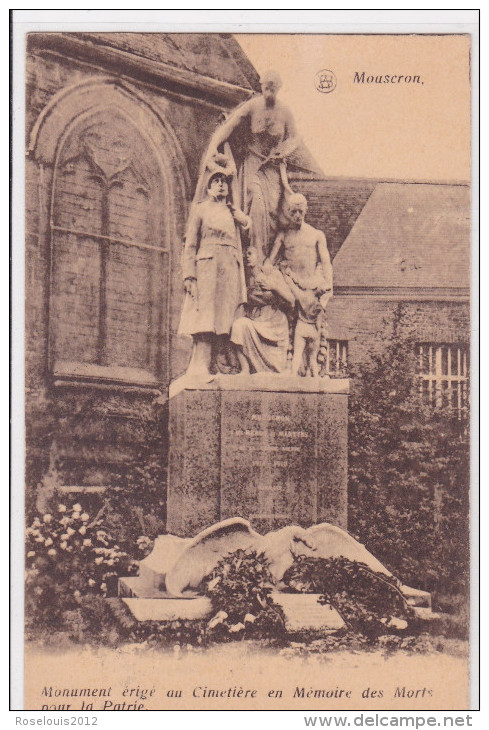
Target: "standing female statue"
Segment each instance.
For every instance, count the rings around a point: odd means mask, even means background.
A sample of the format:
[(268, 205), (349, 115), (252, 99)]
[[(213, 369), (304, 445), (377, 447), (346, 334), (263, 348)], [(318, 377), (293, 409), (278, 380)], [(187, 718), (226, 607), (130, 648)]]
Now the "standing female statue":
[(227, 155), (231, 149), (238, 170), (239, 206), (251, 219), (250, 244), (257, 250), (260, 264), (268, 254), (276, 232), (280, 206), (284, 190), (291, 193), (286, 174), (286, 159), (296, 148), (298, 143), (293, 116), (288, 108), (276, 98), (281, 85), (280, 75), (270, 70), (260, 78), (262, 94), (252, 98), (233, 111), (229, 117), (214, 133), (205, 157), (205, 161), (214, 158), (223, 144)]
[(234, 175), (234, 165), (223, 155), (216, 155), (209, 163), (200, 179), (188, 221), (182, 262), (185, 296), (178, 334), (192, 335), (193, 341), (193, 351), (187, 374), (193, 376), (209, 376), (212, 362), (220, 353), (226, 354), (232, 324), (239, 309), (247, 300), (240, 235), (240, 228), (245, 231), (249, 229), (250, 223), (249, 217), (233, 204), (232, 188)]

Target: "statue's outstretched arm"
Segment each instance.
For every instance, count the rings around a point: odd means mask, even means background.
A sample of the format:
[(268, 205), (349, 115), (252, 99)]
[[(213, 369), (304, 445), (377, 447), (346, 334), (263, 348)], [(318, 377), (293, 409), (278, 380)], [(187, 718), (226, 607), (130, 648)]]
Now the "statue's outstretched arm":
[(242, 230), (247, 231), (251, 230), (251, 218), (244, 213), (239, 207), (230, 206), (232, 214), (234, 219), (240, 226)]
[(226, 142), (232, 134), (249, 115), (250, 113), (253, 100), (249, 100), (232, 112), (228, 119), (222, 124), (218, 128), (213, 135), (210, 142), (208, 150), (208, 157), (211, 157), (217, 153), (219, 146)]

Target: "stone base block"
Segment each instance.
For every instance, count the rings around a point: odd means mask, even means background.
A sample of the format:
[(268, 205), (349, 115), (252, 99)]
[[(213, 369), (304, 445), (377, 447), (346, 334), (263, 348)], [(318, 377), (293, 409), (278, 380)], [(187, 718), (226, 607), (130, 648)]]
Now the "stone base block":
[(287, 630), (292, 632), (303, 630), (321, 631), (323, 630), (332, 631), (340, 629), (344, 627), (344, 622), (336, 610), (329, 605), (322, 605), (318, 603), (319, 594), (295, 594), (279, 593), (277, 592), (272, 594), (273, 600), (282, 607), (285, 615)]
[[(119, 595), (138, 621), (200, 620), (212, 617), (212, 606), (209, 598), (204, 596), (196, 596), (181, 598), (174, 598), (138, 577), (119, 578)], [(284, 611), (287, 631), (294, 632), (303, 630), (318, 631), (335, 631), (343, 628), (344, 623), (337, 611), (329, 605), (322, 605), (318, 603), (319, 594), (294, 594), (275, 591), (271, 595), (274, 602), (281, 606)], [(412, 604), (417, 617), (423, 620), (432, 620), (439, 617), (426, 605), (426, 597), (431, 598), (429, 593), (405, 587), (407, 591), (424, 595), (425, 605), (421, 607), (421, 600), (419, 595), (417, 605)]]
[[(168, 598), (163, 592), (149, 589), (136, 583), (137, 579), (121, 579), (120, 596), (137, 621), (162, 621), (211, 619), (212, 615), (212, 606), (209, 598), (201, 596), (180, 599)], [(343, 622), (338, 613), (329, 606), (322, 606), (317, 603), (318, 595), (308, 594), (284, 594), (276, 592), (272, 594), (273, 600), (283, 608), (286, 619), (286, 627), (289, 631), (308, 630), (337, 630), (343, 627)]]
[(193, 599), (176, 599), (126, 598), (122, 599), (133, 615), (138, 621), (164, 621), (187, 620), (199, 620), (211, 616), (212, 610), (210, 599), (203, 597), (197, 597)]
[(125, 577), (119, 578), (118, 585), (118, 596), (121, 598), (132, 598), (159, 599), (168, 597), (164, 591), (160, 590), (158, 585), (154, 585), (150, 582), (140, 577)]
[(408, 604), (412, 607), (417, 607), (431, 610), (432, 602), (431, 594), (429, 592), (417, 589), (404, 585), (401, 586), (401, 591), (406, 599)]
[(250, 521), (253, 528), (262, 534), (295, 523), (305, 527), (321, 522), (329, 522), (343, 528), (347, 527), (347, 420), (348, 380), (321, 379), (274, 375), (222, 375), (205, 384), (197, 384), (185, 378), (175, 382), (170, 391), (169, 418), (170, 447), (167, 508), (167, 531), (186, 538), (226, 518), (240, 516)]

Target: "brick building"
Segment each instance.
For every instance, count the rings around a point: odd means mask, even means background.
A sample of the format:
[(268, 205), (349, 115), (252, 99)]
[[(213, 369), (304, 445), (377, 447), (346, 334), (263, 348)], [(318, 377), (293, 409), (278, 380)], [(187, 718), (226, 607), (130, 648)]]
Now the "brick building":
[[(39, 33), (29, 35), (27, 47), (26, 274), (26, 392), (28, 481), (37, 482), (48, 470), (55, 471), (58, 485), (99, 489), (137, 460), (145, 438), (143, 424), (158, 430), (153, 402), (186, 367), (190, 343), (176, 336), (182, 301), (180, 255), (186, 217), (206, 144), (224, 114), (259, 90), (258, 76), (235, 40), (227, 34)], [(425, 348), (434, 376), (450, 365), (450, 375), (467, 373), (469, 202), (467, 186), (397, 184), (325, 178), (306, 149), (301, 149), (290, 172), (294, 186), (309, 197), (309, 222), (325, 231), (334, 261), (335, 295), (328, 308), (329, 367), (333, 372), (345, 361), (358, 362), (376, 342), (398, 303), (406, 302), (421, 345)]]
[(372, 351), (379, 351), (392, 334), (395, 313), (401, 313), (400, 326), (415, 344), (423, 390), (430, 399), (439, 403), (449, 401), (456, 407), (460, 407), (469, 370), (470, 304), (470, 196), (468, 186), (407, 183), (379, 183), (375, 187), (350, 233), (334, 260), (335, 294), (328, 316), (328, 339), (343, 343), (348, 352), (349, 362), (354, 365), (366, 359)]

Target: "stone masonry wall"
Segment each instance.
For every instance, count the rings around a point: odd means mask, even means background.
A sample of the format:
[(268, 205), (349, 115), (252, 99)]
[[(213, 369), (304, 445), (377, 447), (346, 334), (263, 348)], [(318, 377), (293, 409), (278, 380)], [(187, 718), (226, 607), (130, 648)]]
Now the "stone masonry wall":
[[(146, 433), (142, 425), (158, 428), (152, 404), (156, 391), (91, 384), (54, 387), (49, 362), (49, 321), (50, 241), (49, 227), (53, 172), (53, 165), (40, 162), (33, 155), (26, 157), (26, 183), (25, 192), (26, 214), (26, 329), (25, 346), (27, 438), (27, 478), (33, 488), (50, 466), (58, 468), (60, 484), (97, 486), (111, 483), (111, 474), (120, 473), (122, 466), (138, 456), (138, 446)], [(184, 232), (184, 222), (198, 173), (198, 166), (206, 144), (220, 118), (222, 108), (124, 78), (125, 86), (131, 89), (175, 130), (187, 170), (187, 198), (170, 202), (178, 219), (178, 241), (171, 241), (178, 253)], [(34, 127), (40, 115), (55, 95), (91, 80), (119, 78), (97, 66), (36, 48), (26, 56), (26, 139), (28, 145)], [(179, 254), (174, 268), (172, 286), (176, 293), (169, 302), (171, 327), (175, 330), (181, 307), (182, 292)], [(169, 380), (177, 376), (185, 369), (188, 346), (175, 337)], [(122, 350), (132, 348), (130, 327), (120, 329), (117, 347)], [(165, 444), (159, 457), (164, 465), (166, 459)], [(117, 298), (118, 293), (108, 286), (108, 296)], [(76, 356), (77, 349), (75, 341), (72, 348)], [(114, 299), (113, 310), (118, 307)]]
[[(40, 228), (49, 220), (52, 177), (52, 169), (48, 166), (40, 166), (28, 158), (26, 170), (26, 284), (29, 294), (26, 304), (26, 329), (27, 333), (26, 354), (26, 374), (28, 387), (33, 387), (43, 381), (46, 372), (47, 324), (47, 292), (49, 251), (45, 250), (49, 241), (42, 240)], [(187, 210), (198, 172), (198, 165), (206, 143), (218, 122), (221, 110), (183, 97), (178, 99), (133, 82), (134, 88), (169, 124), (176, 131), (188, 170), (190, 181), (187, 200), (175, 202)], [(27, 81), (26, 98), (26, 129), (27, 141), (38, 116), (55, 94), (68, 87), (88, 80), (107, 77), (103, 69), (88, 67), (84, 64), (67, 58), (56, 57), (36, 52), (27, 55), (26, 77)], [(180, 311), (181, 301), (180, 295), (177, 302), (172, 302), (172, 309)], [(172, 378), (179, 373), (173, 372)], [(183, 229), (180, 233), (183, 239)]]
[(384, 299), (380, 300), (367, 296), (334, 296), (328, 305), (323, 335), (329, 339), (344, 340), (348, 341), (348, 363), (353, 366), (367, 361), (371, 352), (381, 352), (392, 335), (395, 314), (400, 309), (406, 334), (420, 342), (435, 343), (452, 343), (468, 342), (470, 334), (469, 302), (419, 301), (400, 302)]

